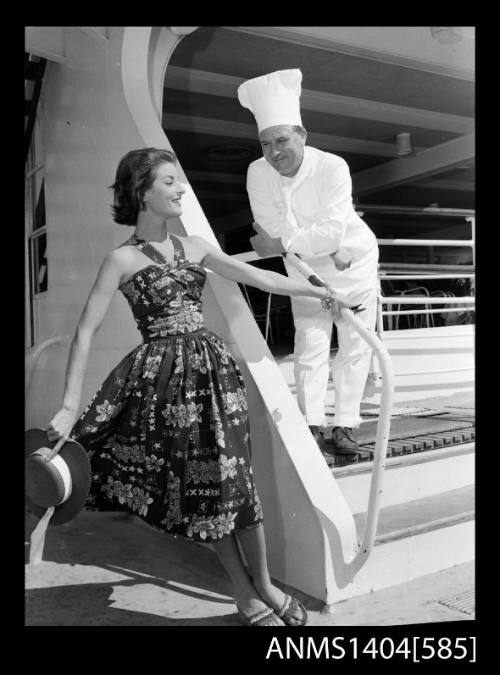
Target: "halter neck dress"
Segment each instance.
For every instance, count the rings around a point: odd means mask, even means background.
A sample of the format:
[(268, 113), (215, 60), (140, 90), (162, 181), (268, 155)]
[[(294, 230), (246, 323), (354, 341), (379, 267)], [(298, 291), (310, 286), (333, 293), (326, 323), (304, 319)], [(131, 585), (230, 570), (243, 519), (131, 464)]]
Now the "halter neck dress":
[(223, 341), (204, 326), (201, 297), (207, 274), (202, 266), (186, 259), (181, 241), (171, 234), (174, 251), (173, 261), (169, 262), (152, 244), (133, 235), (125, 244), (135, 246), (153, 262), (131, 276), (120, 288), (129, 304), (143, 339), (109, 374), (73, 428), (71, 436), (87, 449), (91, 461), (92, 481), (86, 507), (98, 510), (129, 510), (153, 526), (190, 541), (209, 542), (221, 539), (236, 530), (255, 527), (262, 522), (262, 511), (252, 474), (246, 391), (240, 369)]

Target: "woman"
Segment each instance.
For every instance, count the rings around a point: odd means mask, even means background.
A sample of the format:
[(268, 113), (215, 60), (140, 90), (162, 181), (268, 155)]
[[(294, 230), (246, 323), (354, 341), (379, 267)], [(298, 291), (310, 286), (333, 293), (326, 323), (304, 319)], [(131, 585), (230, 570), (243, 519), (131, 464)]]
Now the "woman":
[[(239, 615), (245, 625), (304, 625), (307, 619), (304, 606), (272, 584), (267, 567), (262, 512), (252, 475), (245, 388), (239, 368), (223, 342), (204, 327), (201, 298), (207, 268), (229, 279), (277, 294), (313, 296), (319, 299), (327, 310), (344, 306), (331, 289), (320, 288), (236, 261), (199, 237), (179, 237), (168, 234), (167, 220), (182, 215), (181, 198), (185, 190), (178, 178), (175, 155), (171, 151), (148, 148), (129, 152), (119, 163), (114, 186), (113, 218), (117, 223), (136, 227), (133, 236), (105, 257), (80, 319), (70, 349), (62, 407), (46, 428), (50, 441), (70, 435), (89, 451), (93, 476), (88, 505), (97, 509), (128, 510), (168, 533), (190, 541), (212, 543), (232, 582)], [(77, 422), (82, 386), (91, 342), (117, 289), (126, 296), (144, 340), (114, 368)], [(251, 576), (241, 560), (236, 537), (244, 550)]]

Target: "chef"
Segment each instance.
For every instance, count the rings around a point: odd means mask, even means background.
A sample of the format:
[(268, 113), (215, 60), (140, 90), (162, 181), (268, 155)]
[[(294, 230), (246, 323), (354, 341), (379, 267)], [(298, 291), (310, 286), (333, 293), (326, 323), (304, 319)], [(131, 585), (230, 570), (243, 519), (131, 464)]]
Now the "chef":
[[(261, 256), (290, 252), (300, 255), (324, 281), (348, 298), (352, 305), (362, 304), (365, 310), (356, 315), (374, 330), (376, 317), (378, 249), (376, 238), (368, 226), (355, 212), (352, 201), (352, 184), (348, 165), (341, 157), (306, 145), (307, 132), (302, 125), (300, 103), (302, 72), (298, 69), (277, 71), (245, 81), (238, 89), (239, 102), (254, 114), (263, 156), (251, 163), (247, 173), (247, 188), (256, 234), (250, 239), (254, 250)], [(294, 369), (299, 406), (320, 448), (324, 449), (325, 404), (329, 371), (329, 357), (333, 319), (332, 312), (325, 312), (313, 298), (291, 298), (295, 326)], [(332, 435), (334, 453), (355, 458), (359, 448), (351, 430), (361, 423), (360, 406), (370, 366), (371, 349), (345, 319), (336, 320), (339, 349), (332, 364), (332, 375), (335, 391), (335, 415)], [(297, 277), (301, 274), (284, 259), (289, 277)]]

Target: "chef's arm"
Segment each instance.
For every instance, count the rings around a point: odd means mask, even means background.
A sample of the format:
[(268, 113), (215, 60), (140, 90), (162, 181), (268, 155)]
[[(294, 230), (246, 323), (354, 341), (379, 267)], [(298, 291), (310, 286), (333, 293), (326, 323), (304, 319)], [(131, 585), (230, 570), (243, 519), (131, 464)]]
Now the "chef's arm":
[(334, 254), (342, 245), (345, 233), (347, 219), (352, 206), (352, 183), (347, 163), (343, 163), (334, 169), (327, 175), (321, 188), (320, 206), (316, 215), (316, 222), (306, 229), (300, 229), (292, 233), (287, 237), (281, 238), (286, 251), (299, 254), (307, 258), (322, 255)]
[(283, 226), (284, 220), (281, 212), (274, 200), (272, 192), (269, 188), (266, 174), (250, 164), (247, 174), (247, 180), (246, 185), (251, 209), (253, 216), (253, 220), (259, 224), (271, 237), (278, 237), (283, 231)]

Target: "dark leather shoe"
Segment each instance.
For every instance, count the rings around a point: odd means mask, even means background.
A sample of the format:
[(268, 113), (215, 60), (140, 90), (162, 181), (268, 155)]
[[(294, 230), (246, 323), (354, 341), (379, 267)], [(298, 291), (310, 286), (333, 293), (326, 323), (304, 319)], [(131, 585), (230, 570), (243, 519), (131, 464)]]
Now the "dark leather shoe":
[(312, 425), (314, 426), (309, 426), (309, 428), (320, 450), (324, 450), (325, 446), (325, 441), (324, 436), (322, 432), (320, 432), (319, 428), (320, 427)]
[(359, 453), (360, 449), (352, 434), (352, 429), (347, 427), (334, 427), (332, 433), (332, 441), (335, 454), (342, 455), (355, 455)]

